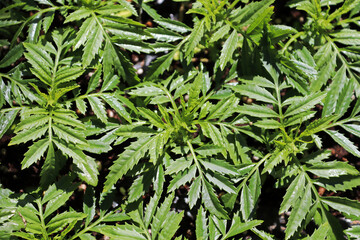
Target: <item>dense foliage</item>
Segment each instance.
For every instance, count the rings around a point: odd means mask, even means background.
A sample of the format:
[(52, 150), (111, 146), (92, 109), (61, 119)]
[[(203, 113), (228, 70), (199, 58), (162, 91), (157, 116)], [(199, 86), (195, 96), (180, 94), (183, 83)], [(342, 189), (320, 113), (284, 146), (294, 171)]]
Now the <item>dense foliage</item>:
[[(12, 136), (8, 144), (26, 148), (23, 159), (10, 159), (25, 169), (35, 165), (41, 169), (39, 183), (25, 193), (16, 193), (2, 185), (0, 189), (0, 239), (96, 239), (104, 235), (113, 239), (185, 239), (185, 234), (181, 229), (188, 214), (194, 214), (192, 239), (240, 239), (245, 236), (263, 239), (274, 239), (263, 223), (259, 209), (272, 199), (263, 199), (264, 191), (284, 189), (276, 212), (288, 216), (283, 237), (287, 239), (360, 239), (360, 227), (356, 226), (345, 229), (332, 213), (339, 212), (347, 219), (360, 220), (360, 204), (351, 192), (360, 186), (359, 172), (354, 165), (360, 156), (357, 143), (360, 137), (360, 0), (293, 0), (287, 2), (287, 7), (301, 14), (303, 23), (280, 25), (273, 21), (275, 0), (252, 1), (172, 0), (181, 11), (172, 18), (157, 10), (158, 5), (153, 0), (25, 0), (4, 0), (0, 12), (1, 54), (0, 69), (0, 137)], [(328, 149), (331, 142), (346, 151), (350, 160), (338, 159)], [(153, 61), (142, 72), (133, 60), (133, 56), (148, 56), (143, 62)], [(79, 208), (68, 203), (79, 187), (86, 193), (77, 198)], [(179, 206), (179, 188), (186, 192), (183, 206)], [(107, 166), (103, 156), (116, 155)]]

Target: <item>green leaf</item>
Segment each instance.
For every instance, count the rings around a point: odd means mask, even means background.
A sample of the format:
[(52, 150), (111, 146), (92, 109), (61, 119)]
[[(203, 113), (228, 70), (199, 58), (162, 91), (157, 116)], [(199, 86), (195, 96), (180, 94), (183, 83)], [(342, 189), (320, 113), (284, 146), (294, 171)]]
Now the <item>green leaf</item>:
[(223, 151), (224, 149), (224, 147), (215, 145), (207, 144), (208, 145), (204, 145), (196, 149), (194, 151), (203, 156), (210, 156), (215, 155)]
[(22, 169), (24, 169), (28, 167), (34, 163), (41, 158), (47, 149), (49, 145), (49, 139), (43, 139), (34, 143), (25, 154), (25, 156), (22, 162), (21, 161), (22, 167)]
[(358, 31), (350, 29), (343, 29), (339, 31), (331, 34), (330, 35), (335, 38), (332, 40), (340, 43), (347, 45), (360, 45), (360, 34)]
[(300, 99), (289, 106), (284, 115), (287, 117), (292, 116), (299, 113), (309, 110), (314, 107), (314, 105), (320, 102), (326, 95), (327, 94), (323, 92), (319, 92), (319, 93), (312, 94), (308, 96), (306, 96)]
[(253, 105), (246, 105), (240, 106), (238, 107), (238, 111), (243, 114), (249, 115), (255, 117), (263, 118), (272, 117), (279, 117), (279, 116), (275, 111), (268, 107), (259, 105), (251, 104)]
[(322, 162), (316, 163), (305, 169), (320, 177), (327, 178), (333, 177), (337, 177), (341, 175), (349, 175), (347, 174), (353, 175), (357, 175), (360, 173), (354, 167), (345, 162), (333, 161), (329, 162)]
[(318, 74), (316, 80), (311, 83), (310, 88), (312, 92), (316, 92), (320, 90), (321, 88), (335, 72), (336, 60), (336, 55), (332, 50), (332, 46), (330, 42), (328, 42), (328, 43), (320, 47), (316, 54), (314, 55), (314, 59), (316, 63), (318, 71)]
[(335, 115), (329, 115), (331, 116), (323, 117), (312, 122), (308, 125), (304, 132), (301, 133), (300, 137), (303, 136), (310, 136), (318, 132), (325, 130), (329, 127), (329, 123), (336, 119), (338, 117)]
[(132, 90), (129, 94), (139, 96), (156, 96), (165, 94), (165, 92), (160, 88), (153, 85), (145, 85)]
[(190, 35), (188, 40), (185, 46), (186, 51), (185, 52), (185, 57), (189, 57), (200, 42), (200, 41), (204, 34), (204, 28), (205, 20), (203, 19), (195, 23), (194, 28), (191, 34)]
[(223, 71), (226, 65), (230, 60), (237, 46), (238, 38), (236, 30), (233, 30), (233, 31), (229, 37), (225, 42), (223, 47), (221, 51), (220, 60), (220, 67)]
[(149, 44), (144, 42), (140, 40), (130, 39), (123, 39), (119, 38), (121, 39), (116, 39), (115, 44), (116, 45), (127, 50), (136, 52), (136, 53), (140, 54), (140, 52), (146, 53), (148, 54), (154, 52), (153, 48)]
[(360, 205), (359, 201), (353, 200), (347, 199), (349, 198), (339, 197), (321, 197), (321, 201), (334, 209), (338, 210), (339, 211), (353, 216), (360, 217)]
[(214, 191), (211, 186), (206, 180), (202, 179), (202, 200), (206, 209), (210, 211), (209, 212), (222, 219), (228, 219), (227, 212), (224, 210), (215, 194), (214, 195)]
[(279, 209), (279, 214), (288, 211), (291, 206), (295, 206), (296, 203), (303, 193), (303, 189), (305, 188), (305, 177), (304, 173), (302, 173), (296, 177), (289, 186), (283, 198), (283, 200)]
[(198, 212), (196, 218), (196, 223), (195, 221), (196, 227), (195, 231), (196, 235), (196, 239), (199, 240), (204, 240), (208, 239), (208, 230), (206, 214), (206, 213), (201, 205), (200, 208), (199, 207)]
[(174, 42), (174, 41), (181, 40), (183, 37), (179, 34), (173, 32), (169, 30), (161, 28), (157, 27), (159, 28), (151, 28), (147, 29), (147, 32), (151, 33), (151, 34), (157, 41)]
[(349, 237), (357, 239), (360, 238), (360, 227), (359, 225), (356, 225), (352, 226), (353, 227), (347, 229), (346, 231), (345, 229), (345, 232)]
[(217, 173), (213, 173), (213, 174), (206, 173), (205, 175), (208, 181), (212, 183), (215, 187), (216, 186), (222, 190), (223, 190), (229, 193), (233, 193), (236, 194), (236, 189), (234, 186), (233, 182), (229, 181), (226, 177)]
[(188, 191), (189, 205), (190, 209), (191, 209), (195, 206), (197, 201), (200, 197), (201, 187), (201, 178), (199, 177), (197, 178), (196, 178), (194, 182), (191, 184), (189, 192)]
[(18, 133), (17, 134), (16, 136), (12, 138), (10, 144), (9, 142), (9, 146), (21, 143), (24, 143), (31, 140), (35, 140), (39, 138), (46, 133), (49, 127), (46, 125), (43, 126), (38, 128), (27, 129)]
[(17, 60), (23, 55), (24, 49), (23, 45), (20, 43), (13, 48), (1, 59), (0, 64), (0, 68), (4, 68), (9, 66)]
[(104, 185), (104, 192), (108, 192), (111, 188), (117, 181), (119, 179), (136, 165), (149, 149), (153, 140), (152, 138), (141, 138), (134, 142), (121, 153), (118, 158), (110, 168), (110, 172), (106, 178), (106, 181)]
[(238, 85), (231, 88), (236, 92), (239, 92), (240, 94), (245, 95), (251, 98), (268, 103), (278, 104), (277, 103), (277, 101), (273, 95), (268, 91), (264, 88), (260, 87), (256, 85)]
[(59, 84), (68, 82), (76, 79), (81, 76), (84, 72), (84, 70), (80, 67), (70, 66), (66, 66), (59, 69), (56, 74), (55, 81), (56, 85), (60, 85)]
[(277, 129), (282, 127), (282, 124), (275, 120), (271, 119), (266, 119), (258, 121), (254, 124), (254, 125), (260, 128), (267, 129)]
[(87, 145), (87, 140), (86, 142), (85, 135), (81, 132), (63, 125), (57, 124), (53, 124), (52, 127), (52, 129), (57, 136), (61, 139), (63, 139), (67, 142), (69, 143), (71, 142), (76, 144), (78, 143), (82, 144)]
[(322, 117), (328, 116), (334, 113), (334, 112), (337, 107), (337, 103), (340, 94), (347, 82), (346, 71), (345, 65), (343, 65), (336, 74), (333, 79), (329, 92), (328, 92), (324, 101), (324, 105), (322, 113)]
[(5, 113), (1, 113), (0, 118), (0, 138), (2, 138), (2, 137), (11, 126), (13, 123), (16, 117), (19, 110), (12, 110), (10, 111)]
[(346, 150), (355, 156), (360, 157), (360, 153), (356, 146), (346, 137), (342, 134), (336, 131), (332, 130), (326, 130), (325, 132), (332, 137), (335, 142), (336, 142)]
[(101, 100), (97, 97), (88, 97), (88, 100), (92, 109), (97, 117), (104, 123), (107, 123), (107, 113), (106, 113), (104, 105)]
[(219, 172), (219, 173), (231, 175), (236, 176), (238, 175), (238, 173), (235, 167), (227, 162), (219, 159), (210, 159), (208, 160), (199, 160), (202, 165), (207, 169), (209, 169), (215, 172)]
[(295, 232), (301, 224), (301, 223), (306, 216), (312, 204), (311, 184), (309, 183), (308, 183), (305, 189), (304, 195), (300, 196), (299, 201), (298, 199), (297, 204), (294, 205), (292, 210), (287, 224), (287, 228), (285, 230), (285, 235), (286, 235), (285, 239), (289, 239)]
[(97, 232), (98, 232), (107, 236), (114, 239), (131, 240), (147, 240), (147, 238), (141, 234), (143, 230), (139, 228), (132, 225), (125, 224), (123, 225), (117, 225), (113, 226), (109, 225), (99, 225), (90, 229), (91, 230)]
[(168, 224), (166, 224), (164, 225), (162, 230), (159, 235), (158, 239), (161, 240), (165, 240), (172, 239), (174, 235), (178, 229), (181, 221), (183, 219), (184, 211), (178, 214), (172, 211), (166, 215), (166, 218), (164, 222)]
[(93, 74), (90, 78), (88, 85), (88, 87), (86, 93), (89, 93), (97, 88), (99, 84), (100, 76), (101, 78), (101, 72), (102, 74), (101, 68), (98, 68)]
[(83, 50), (82, 63), (84, 67), (88, 66), (94, 58), (95, 56), (98, 52), (101, 47), (103, 39), (104, 39), (103, 33), (101, 28), (97, 25), (95, 25), (88, 34), (89, 34), (88, 39)]
[(85, 114), (86, 113), (86, 109), (87, 107), (85, 101), (83, 99), (79, 99), (79, 98), (75, 100), (76, 104), (77, 107), (82, 114)]
[(215, 42), (224, 37), (230, 30), (230, 26), (226, 24), (227, 25), (225, 25), (220, 28), (213, 34), (212, 35), (209, 41), (210, 43)]
[(148, 109), (147, 108), (139, 107), (138, 110), (142, 117), (143, 117), (149, 120), (151, 124), (152, 124), (157, 127), (163, 129), (166, 127), (165, 123), (164, 123), (159, 115)]
[(91, 11), (89, 9), (85, 8), (81, 8), (73, 12), (67, 16), (64, 22), (65, 24), (69, 22), (71, 22), (85, 18), (86, 18), (91, 15)]
[(182, 172), (177, 174), (170, 182), (169, 186), (168, 187), (168, 193), (169, 193), (175, 190), (181, 186), (192, 180), (195, 176), (197, 168), (194, 165), (188, 169), (186, 169)]
[(333, 177), (328, 179), (326, 178), (319, 178), (314, 181), (314, 184), (321, 186), (330, 191), (335, 191), (333, 192), (339, 191), (343, 191), (350, 190), (360, 185), (360, 177), (358, 176), (347, 175), (343, 175), (339, 177)]
[(97, 29), (97, 26), (95, 17), (91, 17), (91, 18), (86, 19), (81, 26), (78, 32), (77, 31), (77, 36), (74, 41), (75, 42), (74, 49), (76, 49), (85, 44), (85, 43), (88, 39), (90, 35), (94, 29)]
[(62, 213), (57, 215), (48, 222), (46, 226), (47, 230), (47, 231), (49, 235), (57, 232), (63, 229), (66, 225), (71, 223), (75, 221), (76, 222), (85, 218), (87, 214), (75, 212), (64, 212)]
[(163, 73), (170, 68), (172, 61), (176, 53), (177, 49), (174, 49), (174, 50), (165, 55), (158, 58), (153, 62), (152, 63), (147, 71), (145, 79), (145, 81), (148, 81), (157, 77), (161, 74)]
[(173, 203), (174, 195), (174, 193), (171, 194), (165, 198), (160, 207), (158, 207), (156, 213), (153, 218), (152, 225), (151, 223), (151, 228), (153, 232), (153, 237), (155, 238), (158, 233), (159, 233), (161, 229), (166, 223), (166, 221), (165, 220), (167, 215), (168, 215), (171, 208), (171, 204)]
[(246, 222), (245, 223), (241, 222), (240, 217), (235, 217), (232, 221), (232, 222), (231, 226), (229, 230), (223, 238), (223, 239), (227, 239), (241, 233), (253, 228), (254, 227), (261, 224), (264, 221), (259, 220), (255, 220)]

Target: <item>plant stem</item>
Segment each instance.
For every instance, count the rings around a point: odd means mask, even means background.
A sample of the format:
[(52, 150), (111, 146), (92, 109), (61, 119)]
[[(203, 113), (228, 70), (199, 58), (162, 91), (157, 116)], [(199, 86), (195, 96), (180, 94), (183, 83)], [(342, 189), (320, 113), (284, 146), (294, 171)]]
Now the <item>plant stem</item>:
[(299, 37), (305, 34), (305, 32), (299, 32), (297, 33), (290, 38), (286, 43), (282, 49), (281, 48), (280, 54), (283, 55), (284, 53), (290, 45), (293, 42)]
[(49, 240), (48, 235), (46, 231), (46, 227), (43, 214), (42, 205), (40, 199), (37, 199), (36, 201), (39, 211), (39, 215), (41, 223), (41, 231), (43, 236), (45, 240)]

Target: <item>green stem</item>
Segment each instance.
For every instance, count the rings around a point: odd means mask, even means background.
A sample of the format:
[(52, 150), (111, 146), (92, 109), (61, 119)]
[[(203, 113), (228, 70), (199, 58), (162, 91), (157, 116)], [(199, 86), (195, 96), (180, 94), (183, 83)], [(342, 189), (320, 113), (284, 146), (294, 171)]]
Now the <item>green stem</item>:
[(241, 189), (244, 185), (255, 172), (271, 155), (271, 153), (269, 153), (266, 155), (258, 162), (257, 163), (252, 169), (242, 182), (237, 190), (240, 191)]
[(39, 211), (39, 215), (41, 223), (41, 231), (43, 236), (45, 240), (49, 240), (48, 235), (46, 231), (46, 227), (43, 214), (42, 205), (40, 199), (37, 199), (36, 201)]
[(96, 226), (102, 222), (105, 217), (107, 217), (107, 215), (105, 215), (103, 216), (98, 219), (92, 224), (88, 226), (76, 234), (71, 238), (69, 239), (71, 240), (75, 239), (84, 233), (85, 233), (91, 229), (92, 228)]
[(305, 32), (299, 32), (297, 33), (290, 38), (286, 43), (282, 49), (281, 48), (280, 54), (283, 55), (284, 53), (290, 45), (293, 42), (298, 38), (301, 36), (305, 34)]
[(193, 154), (194, 161), (199, 171), (199, 172), (201, 179), (204, 179), (204, 176), (202, 172), (200, 164), (197, 158), (192, 145), (189, 139), (187, 142), (187, 143), (190, 149), (192, 156)]

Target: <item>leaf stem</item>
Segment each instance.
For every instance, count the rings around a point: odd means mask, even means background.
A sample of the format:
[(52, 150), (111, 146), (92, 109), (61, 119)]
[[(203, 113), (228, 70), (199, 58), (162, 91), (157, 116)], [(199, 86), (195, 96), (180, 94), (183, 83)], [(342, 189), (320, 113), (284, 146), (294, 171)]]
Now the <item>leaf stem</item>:
[(49, 240), (48, 235), (46, 231), (46, 227), (43, 214), (42, 205), (40, 199), (37, 199), (36, 201), (39, 211), (39, 215), (41, 223), (41, 231), (43, 236), (45, 240)]
[(305, 34), (305, 32), (299, 32), (297, 33), (290, 38), (286, 43), (282, 49), (281, 48), (280, 54), (283, 55), (284, 53), (290, 45), (293, 42), (299, 37)]
[(201, 170), (201, 167), (199, 162), (197, 158), (196, 157), (196, 153), (195, 155), (194, 149), (189, 139), (187, 142), (187, 143), (190, 149), (192, 156), (193, 154), (194, 160), (194, 161), (199, 171), (199, 172), (201, 179), (204, 179), (204, 176)]

